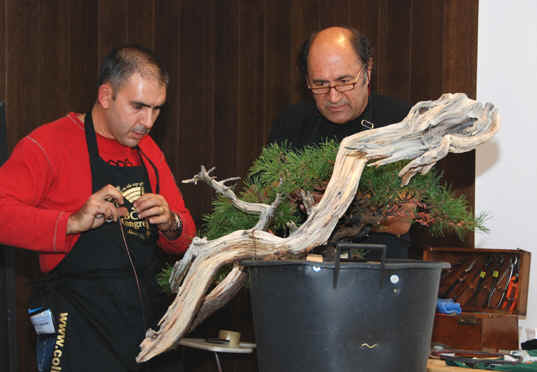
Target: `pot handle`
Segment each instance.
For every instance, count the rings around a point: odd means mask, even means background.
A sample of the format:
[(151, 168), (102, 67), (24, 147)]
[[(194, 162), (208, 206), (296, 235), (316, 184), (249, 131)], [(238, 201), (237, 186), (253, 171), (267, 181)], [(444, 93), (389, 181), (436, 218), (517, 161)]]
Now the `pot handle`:
[(356, 250), (358, 249), (363, 250), (376, 251), (380, 251), (380, 256), (379, 260), (381, 264), (381, 269), (384, 273), (384, 267), (386, 256), (386, 244), (371, 244), (355, 243), (341, 242), (336, 244), (336, 249), (335, 266), (333, 280), (333, 288), (336, 289), (339, 275), (341, 257), (341, 253), (346, 251), (350, 259), (351, 255), (351, 250)]

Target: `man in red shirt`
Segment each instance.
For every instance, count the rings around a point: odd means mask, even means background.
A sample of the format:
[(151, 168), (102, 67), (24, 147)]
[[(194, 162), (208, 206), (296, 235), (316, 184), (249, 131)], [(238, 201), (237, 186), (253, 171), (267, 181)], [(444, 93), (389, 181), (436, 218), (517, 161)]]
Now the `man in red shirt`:
[(154, 124), (165, 101), (168, 76), (159, 62), (149, 51), (138, 47), (126, 47), (115, 50), (105, 58), (101, 69), (96, 102), (87, 114), (73, 113), (36, 129), (18, 143), (9, 159), (0, 169), (0, 244), (39, 251), (41, 270), (46, 274), (31, 302), (33, 315), (37, 315), (42, 326), (39, 330), (38, 364), (39, 370), (64, 371), (128, 371), (137, 369), (135, 358), (146, 329), (155, 318), (148, 303), (156, 295), (151, 270), (157, 248), (176, 254), (185, 251), (195, 234), (195, 226), (162, 152), (148, 134)]

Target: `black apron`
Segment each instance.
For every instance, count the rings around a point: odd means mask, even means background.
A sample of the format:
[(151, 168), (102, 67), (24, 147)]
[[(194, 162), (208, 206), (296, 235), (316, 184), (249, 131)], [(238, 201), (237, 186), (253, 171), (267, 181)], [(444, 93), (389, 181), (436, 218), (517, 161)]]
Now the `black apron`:
[(125, 198), (125, 205), (129, 211), (129, 217), (121, 219), (128, 248), (140, 281), (140, 288), (136, 282), (118, 222), (106, 223), (99, 228), (82, 233), (72, 250), (46, 277), (40, 291), (56, 318), (57, 334), (50, 371), (103, 371), (129, 371), (138, 369), (135, 359), (147, 328), (155, 318), (150, 312), (150, 306), (142, 305), (158, 294), (153, 273), (150, 269), (155, 261), (157, 232), (155, 228), (139, 218), (132, 204), (135, 199), (144, 193), (152, 192), (144, 162), (140, 159), (140, 167), (119, 167), (108, 164), (98, 154), (97, 143), (91, 113), (87, 113), (85, 123), (85, 131), (92, 173), (92, 194), (109, 183), (120, 189)]

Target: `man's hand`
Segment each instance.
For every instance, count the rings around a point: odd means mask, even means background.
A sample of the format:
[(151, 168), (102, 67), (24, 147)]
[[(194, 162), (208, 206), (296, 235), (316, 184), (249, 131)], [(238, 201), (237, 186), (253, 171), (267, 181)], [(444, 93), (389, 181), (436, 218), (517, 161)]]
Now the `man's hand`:
[(84, 205), (76, 212), (69, 217), (67, 224), (67, 234), (75, 234), (84, 232), (98, 227), (102, 225), (106, 222), (110, 222), (117, 221), (119, 217), (128, 215), (128, 210), (124, 207), (118, 207), (124, 203), (122, 193), (116, 188), (111, 185), (107, 185), (90, 196)]
[(176, 231), (170, 231), (177, 224), (174, 213), (169, 208), (169, 206), (166, 200), (162, 195), (147, 193), (140, 197), (133, 203), (137, 211), (140, 218), (147, 219), (151, 224), (156, 225), (158, 229), (165, 234), (168, 239), (172, 240), (177, 238), (180, 232)]

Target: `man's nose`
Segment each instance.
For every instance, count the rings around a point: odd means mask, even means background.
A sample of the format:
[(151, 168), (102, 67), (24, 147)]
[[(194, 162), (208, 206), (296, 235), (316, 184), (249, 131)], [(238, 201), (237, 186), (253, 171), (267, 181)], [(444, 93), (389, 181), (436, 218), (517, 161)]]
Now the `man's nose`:
[(341, 97), (341, 93), (336, 90), (334, 86), (331, 86), (329, 91), (328, 93), (328, 97), (329, 101), (334, 103), (339, 101)]
[(152, 108), (148, 107), (142, 112), (142, 121), (141, 121), (144, 126), (149, 129), (153, 126), (154, 121), (155, 121), (153, 117), (153, 112)]

